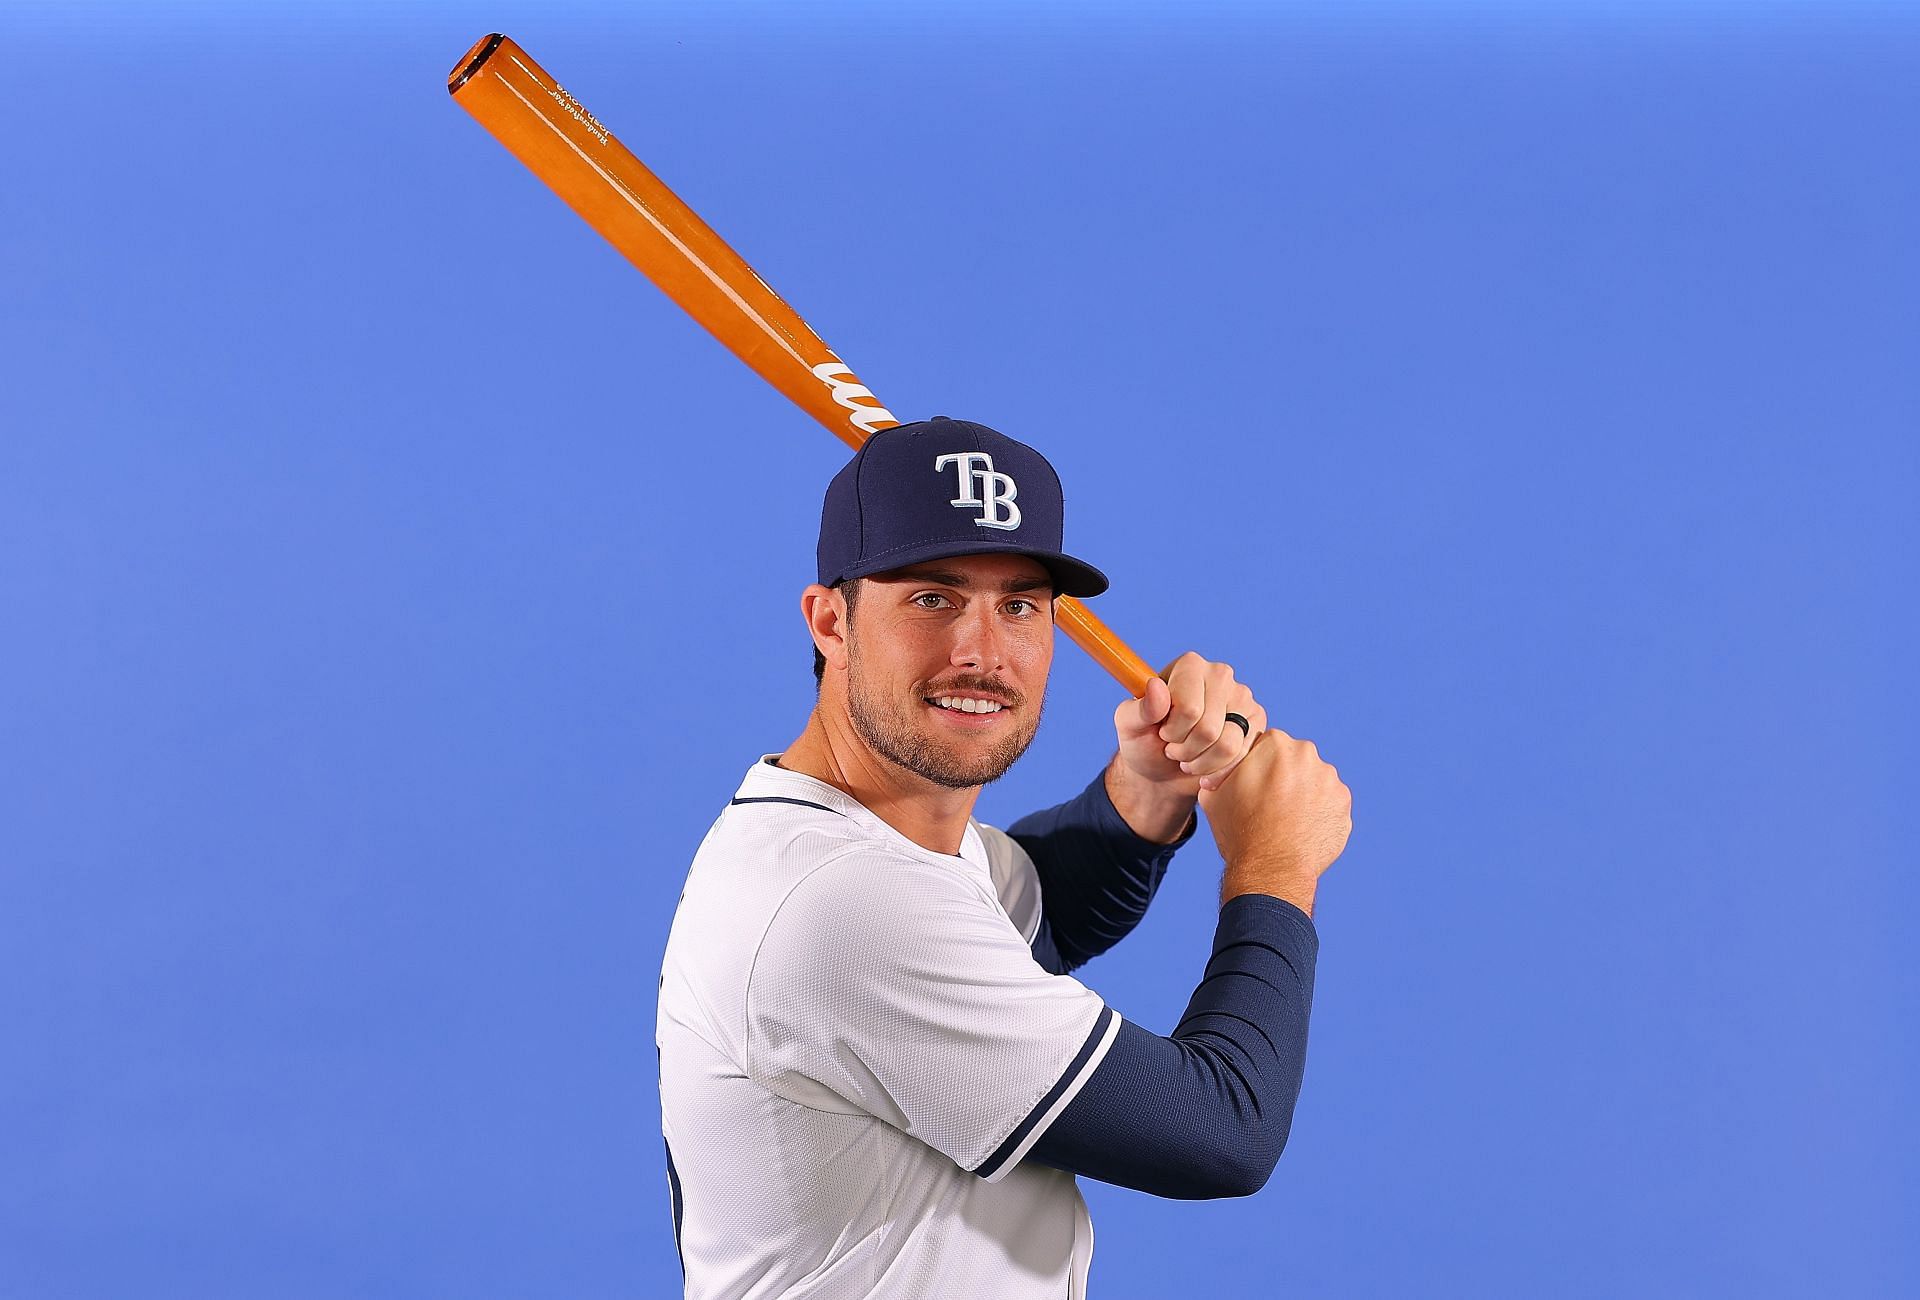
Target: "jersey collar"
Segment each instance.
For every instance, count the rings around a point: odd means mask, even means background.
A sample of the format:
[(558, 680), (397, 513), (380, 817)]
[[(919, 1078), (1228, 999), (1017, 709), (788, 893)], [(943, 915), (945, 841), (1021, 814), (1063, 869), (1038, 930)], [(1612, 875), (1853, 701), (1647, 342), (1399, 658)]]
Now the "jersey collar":
[(958, 856), (936, 853), (913, 841), (845, 792), (812, 776), (774, 765), (778, 753), (761, 755), (745, 775), (735, 798), (782, 797), (819, 805), (852, 821), (868, 836), (932, 861), (949, 864), (960, 861), (978, 870), (988, 871), (986, 851), (974, 820), (970, 817)]

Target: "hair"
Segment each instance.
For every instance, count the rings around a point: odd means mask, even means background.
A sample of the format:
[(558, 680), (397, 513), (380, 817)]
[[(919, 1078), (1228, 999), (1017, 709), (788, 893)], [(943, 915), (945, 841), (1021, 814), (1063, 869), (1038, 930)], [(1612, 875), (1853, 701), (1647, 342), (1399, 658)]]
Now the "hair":
[[(845, 596), (847, 611), (847, 619), (850, 625), (863, 580), (858, 578), (843, 580), (835, 584), (835, 588), (841, 590)], [(826, 660), (816, 645), (813, 651), (814, 662), (813, 671), (816, 680), (816, 691), (823, 685)]]

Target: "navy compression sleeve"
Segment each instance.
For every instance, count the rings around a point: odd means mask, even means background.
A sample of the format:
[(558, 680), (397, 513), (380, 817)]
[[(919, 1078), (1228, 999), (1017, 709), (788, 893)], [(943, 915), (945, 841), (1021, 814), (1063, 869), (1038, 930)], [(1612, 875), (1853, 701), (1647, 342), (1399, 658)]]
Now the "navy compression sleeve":
[(1008, 834), (1025, 849), (1034, 862), (1041, 886), (1042, 920), (1032, 946), (1036, 960), (1053, 974), (1067, 974), (1123, 939), (1143, 917), (1176, 850), (1190, 839), (1197, 827), (1197, 817), (1174, 843), (1161, 845), (1138, 836), (1116, 810), (1106, 789), (1103, 770), (1079, 795), (1061, 805), (1025, 816), (1008, 828)]
[(1094, 1073), (1025, 1157), (1051, 1167), (1166, 1197), (1193, 1199), (1252, 1194), (1266, 1183), (1286, 1142), (1302, 1080), (1318, 938), (1312, 922), (1298, 907), (1272, 896), (1252, 893), (1231, 899), (1221, 910), (1212, 957), (1177, 1029), (1166, 1039), (1123, 1020), (1116, 1040)]

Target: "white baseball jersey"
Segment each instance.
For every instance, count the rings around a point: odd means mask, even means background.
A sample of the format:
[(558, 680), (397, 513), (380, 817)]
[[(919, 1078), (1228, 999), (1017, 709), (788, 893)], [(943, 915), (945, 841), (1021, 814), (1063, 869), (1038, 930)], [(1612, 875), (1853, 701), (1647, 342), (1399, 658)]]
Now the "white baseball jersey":
[(756, 762), (696, 853), (667, 944), (657, 1013), (662, 1105), (676, 1226), (690, 1298), (989, 1297), (994, 1300), (1082, 1297), (1092, 1248), (1091, 1219), (1072, 1175), (1020, 1161), (1103, 1059), (1120, 1019), (1075, 978), (1045, 972), (1028, 948), (1041, 920), (1038, 874), (1026, 852), (1003, 831), (971, 821), (957, 857), (921, 848), (840, 790), (762, 759)]

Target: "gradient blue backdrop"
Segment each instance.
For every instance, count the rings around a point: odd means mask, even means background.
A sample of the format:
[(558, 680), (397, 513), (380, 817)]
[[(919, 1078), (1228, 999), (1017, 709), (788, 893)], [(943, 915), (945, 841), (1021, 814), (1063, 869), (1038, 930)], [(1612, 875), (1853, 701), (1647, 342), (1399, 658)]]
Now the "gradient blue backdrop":
[[(1920, 332), (1920, 12), (1899, 5), (836, 4), (121, 6), (12, 1), (1, 10), (0, 499), (0, 1297), (619, 1297), (676, 1288), (651, 1045), (657, 963), (689, 854), (749, 761), (798, 733), (812, 694), (796, 594), (809, 577), (820, 490), (844, 453), (676, 312), (445, 97), (446, 70), (484, 32), (512, 33), (759, 267), (897, 412), (976, 417), (1043, 445), (1069, 484), (1069, 542), (1116, 578), (1098, 610), (1157, 662), (1190, 647), (1233, 662), (1285, 728), (1318, 740), (1357, 793), (1354, 840), (1324, 884), (1312, 1052), (1292, 1143), (1271, 1186), (1250, 1201), (1181, 1205), (1095, 1186), (1094, 1297), (1915, 1294), (1914, 655)], [(1219, 863), (1201, 838), (1137, 936), (1082, 973), (1127, 1016), (1169, 1030), (1207, 951)], [(1110, 753), (1114, 687), (1063, 641), (1041, 740), (980, 805), (997, 822), (1075, 791)]]

